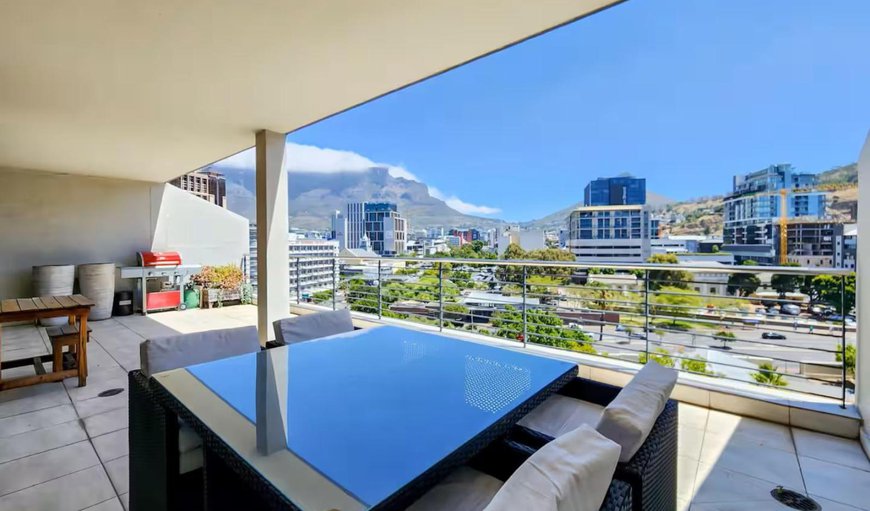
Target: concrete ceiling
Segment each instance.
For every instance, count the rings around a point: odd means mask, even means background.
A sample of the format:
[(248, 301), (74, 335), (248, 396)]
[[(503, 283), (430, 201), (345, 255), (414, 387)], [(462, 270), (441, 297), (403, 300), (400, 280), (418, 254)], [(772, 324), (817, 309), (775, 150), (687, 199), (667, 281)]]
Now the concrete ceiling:
[(263, 128), (286, 133), (398, 88), (618, 2), (613, 0), (154, 0), (140, 2), (117, 0), (12, 0), (0, 4), (0, 167), (159, 181), (164, 181), (253, 146), (254, 131)]

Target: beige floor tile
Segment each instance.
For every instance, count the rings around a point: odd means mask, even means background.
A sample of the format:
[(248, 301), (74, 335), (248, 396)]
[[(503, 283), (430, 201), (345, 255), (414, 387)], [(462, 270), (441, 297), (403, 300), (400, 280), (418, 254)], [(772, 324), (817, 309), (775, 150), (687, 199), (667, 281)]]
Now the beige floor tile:
[(128, 492), (119, 496), (119, 500), (120, 500), (125, 510), (129, 511), (130, 507), (129, 502), (129, 492)]
[(0, 497), (0, 510), (40, 510), (63, 511), (76, 511), (86, 508), (113, 498), (115, 493), (101, 464), (93, 467), (70, 474)]
[(57, 382), (5, 390), (0, 393), (0, 418), (2, 418), (70, 403), (69, 397), (62, 383)]
[(105, 463), (129, 454), (128, 439), (128, 428), (117, 431), (93, 438), (92, 442), (102, 462)]
[(771, 498), (767, 500), (757, 501), (744, 501), (717, 503), (694, 503), (691, 507), (691, 511), (788, 511), (789, 508)]
[[(92, 438), (108, 433), (122, 429), (127, 428), (128, 424), (128, 407), (122, 407), (106, 412), (89, 416), (83, 420), (88, 435)], [(98, 399), (106, 399), (104, 398), (95, 398)]]
[(26, 432), (41, 429), (77, 419), (77, 415), (73, 406), (69, 404), (64, 404), (35, 411), (12, 416), (0, 419), (0, 438), (4, 438)]
[(692, 427), (700, 429), (706, 429), (709, 411), (707, 408), (687, 404), (683, 403), (679, 403), (679, 425), (685, 427)]
[(702, 446), (705, 434), (704, 430), (691, 427), (681, 427), (678, 427), (678, 452), (680, 456), (684, 456), (696, 460), (700, 460)]
[(794, 428), (793, 433), (798, 455), (810, 457), (867, 471), (870, 471), (870, 462), (859, 443), (855, 440), (851, 440), (815, 432)]
[(107, 397), (97, 397), (85, 400), (72, 402), (80, 418), (86, 418), (96, 414), (104, 413), (113, 410), (121, 408), (127, 408), (129, 399), (126, 391), (116, 395)]
[(731, 436), (749, 437), (759, 446), (769, 447), (794, 452), (794, 446), (789, 428), (783, 425), (735, 415), (715, 410), (710, 410), (707, 427), (707, 431), (716, 434)]
[[(692, 505), (693, 510), (700, 504), (709, 503), (719, 503), (764, 502), (771, 501), (770, 492), (776, 485), (769, 481), (753, 477), (717, 466), (711, 466), (701, 462), (695, 484), (695, 495)], [(746, 510), (755, 509), (747, 506)], [(713, 507), (709, 509), (717, 509)]]
[(856, 507), (865, 507), (870, 505), (870, 472), (868, 472), (807, 457), (801, 456), (800, 461), (801, 466), (809, 494)]
[(699, 464), (697, 460), (682, 456), (678, 456), (678, 466), (677, 495), (679, 499), (690, 501), (694, 495), (695, 491), (695, 481)]
[(761, 446), (752, 440), (738, 435), (728, 436), (707, 432), (704, 438), (700, 461), (705, 464), (739, 472), (754, 477), (762, 479), (794, 489), (803, 491), (803, 482), (796, 454), (787, 451)]
[(0, 464), (0, 495), (4, 495), (99, 464), (99, 460), (90, 442), (83, 441), (77, 443)]
[(118, 497), (113, 498), (85, 509), (82, 511), (125, 511)]
[(87, 440), (86, 433), (78, 421), (71, 421), (50, 427), (31, 431), (0, 439), (0, 463), (7, 462), (60, 447)]
[(105, 463), (105, 468), (108, 474), (117, 494), (123, 494), (129, 492), (129, 456), (124, 456)]
[[(809, 495), (822, 507), (823, 511), (866, 511), (867, 508), (862, 509), (844, 504), (820, 497), (816, 495)], [(868, 502), (868, 506), (870, 506), (870, 502)]]

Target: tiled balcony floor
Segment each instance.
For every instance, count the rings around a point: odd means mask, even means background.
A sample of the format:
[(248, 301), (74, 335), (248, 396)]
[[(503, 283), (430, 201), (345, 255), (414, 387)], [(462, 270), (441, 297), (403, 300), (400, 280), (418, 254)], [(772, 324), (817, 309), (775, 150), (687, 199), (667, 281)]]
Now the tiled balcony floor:
[[(128, 489), (127, 392), (110, 397), (97, 397), (103, 390), (126, 387), (126, 372), (138, 367), (138, 344), (146, 337), (176, 332), (184, 332), (256, 324), (256, 307), (237, 306), (220, 309), (163, 313), (147, 317), (133, 316), (91, 323), (93, 332), (89, 350), (90, 376), (86, 387), (77, 389), (75, 380), (0, 392), (0, 510), (125, 510)], [(683, 404), (680, 410), (679, 504), (682, 510), (788, 510), (770, 497), (769, 491), (778, 484), (815, 496), (825, 511), (870, 509), (870, 464), (857, 442)], [(44, 330), (26, 326), (3, 328), (3, 359), (18, 358), (46, 353)], [(32, 370), (18, 369), (5, 374)]]

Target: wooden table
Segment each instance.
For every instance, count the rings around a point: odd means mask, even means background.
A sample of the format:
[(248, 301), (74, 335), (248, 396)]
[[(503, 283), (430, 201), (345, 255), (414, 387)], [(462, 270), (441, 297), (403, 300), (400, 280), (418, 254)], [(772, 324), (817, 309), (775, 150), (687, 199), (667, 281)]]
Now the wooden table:
[[(66, 378), (77, 376), (80, 387), (86, 385), (87, 369), (87, 319), (94, 302), (83, 295), (78, 294), (69, 296), (51, 296), (15, 299), (7, 299), (0, 301), (0, 325), (11, 322), (34, 321), (42, 318), (59, 317), (67, 317), (70, 324), (79, 326), (79, 343), (77, 347), (78, 361), (76, 369), (56, 370), (46, 373), (40, 364), (51, 359), (51, 353), (42, 357), (5, 361), (0, 360), (0, 390), (48, 382), (61, 381)], [(7, 379), (2, 379), (2, 369), (22, 366), (32, 364), (36, 367), (36, 375)], [(0, 346), (2, 346), (2, 335), (0, 335)]]

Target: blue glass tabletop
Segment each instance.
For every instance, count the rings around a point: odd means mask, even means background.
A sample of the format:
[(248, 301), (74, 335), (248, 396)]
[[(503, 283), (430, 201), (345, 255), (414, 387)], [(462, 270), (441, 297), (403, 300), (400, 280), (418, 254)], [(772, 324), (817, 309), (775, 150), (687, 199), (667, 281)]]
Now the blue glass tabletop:
[[(381, 502), (526, 401), (575, 368), (576, 364), (414, 330), (385, 326), (279, 348), (278, 360), (288, 366), (287, 413), (287, 448), (327, 478), (369, 507)], [(187, 371), (251, 422), (256, 423), (256, 353), (187, 367)]]

